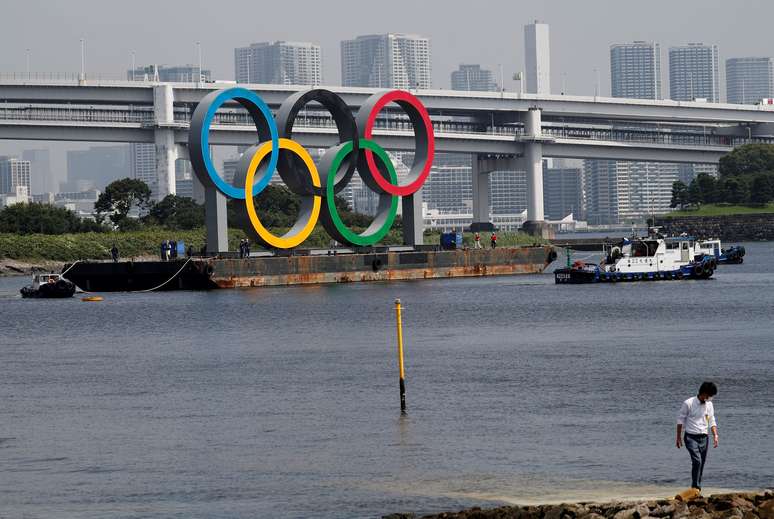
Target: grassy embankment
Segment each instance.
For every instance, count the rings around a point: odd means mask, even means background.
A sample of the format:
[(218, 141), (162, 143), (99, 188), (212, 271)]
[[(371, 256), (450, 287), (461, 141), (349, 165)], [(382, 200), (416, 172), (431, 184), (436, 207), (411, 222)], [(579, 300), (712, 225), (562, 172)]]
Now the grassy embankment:
[[(166, 239), (183, 240), (187, 246), (193, 244), (194, 250), (199, 251), (205, 240), (204, 228), (188, 231), (172, 231), (161, 228), (150, 228), (142, 231), (124, 232), (48, 235), (36, 234), (30, 235), (0, 234), (0, 258), (19, 260), (39, 260), (72, 261), (80, 259), (109, 259), (111, 246), (115, 243), (122, 258), (159, 255), (160, 242)], [(530, 245), (544, 241), (521, 233), (503, 233), (498, 235), (498, 246)], [(325, 247), (329, 245), (330, 239), (322, 228), (317, 228), (302, 247), (306, 248)], [(230, 250), (238, 250), (238, 241), (246, 236), (242, 230), (229, 229)], [(385, 245), (394, 245), (402, 243), (401, 231), (393, 230), (381, 242)], [(425, 235), (425, 243), (436, 244), (440, 242), (440, 233), (430, 232)], [(466, 246), (473, 246), (473, 235), (465, 232), (463, 241)], [(489, 233), (481, 233), (482, 246), (489, 246)]]
[(686, 216), (724, 216), (746, 214), (774, 213), (774, 202), (763, 206), (750, 206), (719, 204), (704, 204), (696, 209), (683, 210), (675, 211), (661, 216), (664, 218), (672, 218)]

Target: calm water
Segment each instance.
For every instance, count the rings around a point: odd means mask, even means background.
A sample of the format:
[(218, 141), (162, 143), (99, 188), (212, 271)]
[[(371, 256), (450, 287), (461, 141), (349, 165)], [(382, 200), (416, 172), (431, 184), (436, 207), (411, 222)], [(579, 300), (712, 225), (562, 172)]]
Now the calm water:
[[(745, 265), (721, 267), (714, 281), (556, 287), (551, 275), (189, 293), (107, 294), (103, 302), (21, 300), (15, 295), (26, 278), (0, 278), (0, 517), (375, 517), (395, 511), (430, 512), (478, 504), (668, 493), (689, 483), (688, 453), (674, 449), (674, 417), (682, 399), (692, 396), (703, 379), (714, 379), (721, 389), (716, 401), (722, 446), (710, 453), (705, 485), (726, 488), (760, 488), (774, 485), (774, 244), (748, 244)], [(409, 415), (399, 419), (393, 298), (403, 299)]]

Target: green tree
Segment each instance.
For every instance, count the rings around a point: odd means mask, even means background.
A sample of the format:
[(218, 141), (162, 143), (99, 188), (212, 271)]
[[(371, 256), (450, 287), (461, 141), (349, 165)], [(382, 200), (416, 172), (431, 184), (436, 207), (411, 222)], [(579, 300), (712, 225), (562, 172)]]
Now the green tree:
[(774, 171), (774, 145), (770, 144), (747, 144), (736, 148), (719, 160), (719, 173), (721, 178)]
[(701, 173), (692, 181), (689, 187), (688, 194), (689, 201), (691, 204), (714, 203), (717, 199), (717, 183), (714, 177), (705, 173)]
[(670, 204), (670, 208), (677, 208), (684, 209), (689, 203), (689, 199), (688, 186), (681, 181), (674, 181), (672, 187), (672, 196)]
[(124, 178), (115, 181), (107, 185), (104, 192), (100, 194), (95, 206), (95, 211), (99, 219), (103, 219), (107, 214), (114, 225), (123, 230), (134, 227), (136, 222), (129, 222), (128, 214), (134, 206), (141, 210), (148, 207), (151, 193), (149, 186), (140, 180), (128, 178)]
[(88, 232), (102, 232), (107, 229), (91, 220), (85, 220), (80, 218), (73, 212), (65, 208), (53, 206), (49, 204), (31, 203), (33, 204), (15, 204), (7, 207), (0, 211), (0, 232), (19, 234), (54, 234)]
[(760, 174), (753, 177), (750, 187), (750, 202), (757, 205), (765, 205), (774, 199), (774, 175), (770, 174)]
[(143, 220), (147, 222), (162, 225), (170, 229), (181, 230), (188, 230), (203, 226), (205, 219), (205, 213), (203, 205), (197, 204), (193, 199), (186, 197), (181, 197), (174, 195), (167, 195), (164, 199), (159, 202), (152, 205), (147, 216)]
[(744, 177), (727, 177), (717, 182), (717, 201), (735, 204), (742, 204), (749, 201), (750, 191), (747, 182)]

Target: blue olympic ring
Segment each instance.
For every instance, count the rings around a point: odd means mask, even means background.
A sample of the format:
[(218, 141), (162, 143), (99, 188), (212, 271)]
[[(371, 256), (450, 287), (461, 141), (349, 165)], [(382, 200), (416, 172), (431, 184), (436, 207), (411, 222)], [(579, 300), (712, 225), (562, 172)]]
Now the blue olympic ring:
[(220, 176), (212, 162), (209, 150), (209, 131), (216, 112), (226, 101), (235, 100), (249, 112), (260, 134), (262, 130), (261, 119), (265, 122), (269, 132), (272, 145), (268, 166), (265, 173), (253, 187), (253, 195), (260, 193), (269, 183), (276, 169), (280, 150), (279, 135), (278, 129), (270, 108), (258, 95), (251, 91), (240, 87), (232, 88), (213, 92), (204, 97), (197, 107), (192, 117), (189, 143), (190, 159), (196, 171), (205, 170), (214, 187), (230, 198), (245, 200), (245, 189), (233, 186)]

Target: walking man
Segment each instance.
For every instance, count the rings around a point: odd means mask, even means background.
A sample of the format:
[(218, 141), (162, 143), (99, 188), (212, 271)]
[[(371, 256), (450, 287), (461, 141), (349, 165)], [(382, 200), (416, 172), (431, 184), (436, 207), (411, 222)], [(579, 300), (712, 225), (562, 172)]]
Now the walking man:
[(497, 245), (497, 236), (495, 232), (493, 231), (491, 235), (490, 242), (492, 250), (493, 249), (495, 249)]
[(718, 447), (718, 435), (712, 399), (717, 393), (717, 386), (712, 382), (702, 382), (697, 397), (691, 397), (683, 402), (677, 418), (676, 446), (679, 450), (684, 440), (686, 449), (690, 454), (692, 465), (692, 487), (701, 491), (701, 486), (703, 471), (706, 460), (709, 442), (708, 433), (712, 432), (714, 449)]
[(111, 255), (113, 262), (117, 262), (119, 258), (119, 251), (115, 243), (113, 243), (113, 245), (111, 249)]
[(480, 241), (480, 236), (479, 232), (475, 232), (474, 237), (474, 248), (477, 249), (481, 249), (482, 247)]

